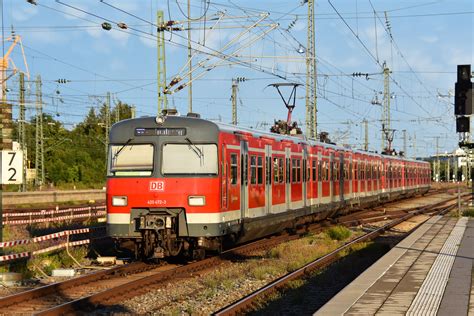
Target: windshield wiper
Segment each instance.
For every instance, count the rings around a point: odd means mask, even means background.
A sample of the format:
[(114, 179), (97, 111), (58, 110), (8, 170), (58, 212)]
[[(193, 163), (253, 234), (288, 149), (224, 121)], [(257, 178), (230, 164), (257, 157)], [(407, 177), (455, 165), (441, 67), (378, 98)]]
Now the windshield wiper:
[(113, 160), (115, 160), (120, 153), (133, 139), (134, 138), (129, 138), (115, 154), (114, 153)]
[(203, 154), (201, 150), (201, 149), (198, 148), (189, 138), (185, 138), (186, 141), (188, 141), (189, 145), (188, 145), (196, 154), (200, 159), (203, 158)]

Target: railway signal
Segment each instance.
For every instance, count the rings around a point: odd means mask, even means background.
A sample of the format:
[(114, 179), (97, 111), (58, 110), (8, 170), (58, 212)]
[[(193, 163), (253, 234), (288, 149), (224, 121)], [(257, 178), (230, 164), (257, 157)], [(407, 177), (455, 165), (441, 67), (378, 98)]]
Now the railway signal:
[[(471, 81), (471, 65), (457, 65), (457, 81), (455, 84), (455, 100), (454, 100), (456, 120), (456, 132), (461, 133), (470, 133), (470, 115), (474, 114), (473, 91), (474, 84)], [(469, 141), (465, 134), (463, 134), (463, 140), (459, 144), (460, 147), (470, 148), (474, 148), (474, 144)]]
[(473, 106), (474, 108), (472, 93), (473, 95), (473, 85), (471, 82), (471, 65), (458, 65), (457, 74), (457, 81), (455, 84), (455, 115), (472, 115), (474, 111), (473, 110)]

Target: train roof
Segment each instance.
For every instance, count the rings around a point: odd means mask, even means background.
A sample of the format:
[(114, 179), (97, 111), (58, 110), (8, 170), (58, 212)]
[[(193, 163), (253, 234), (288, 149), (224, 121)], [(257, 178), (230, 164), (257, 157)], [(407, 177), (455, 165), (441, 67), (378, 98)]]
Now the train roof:
[[(302, 135), (304, 137), (299, 137), (287, 135), (283, 135), (249, 128), (235, 125), (212, 121), (195, 117), (172, 115), (174, 116), (167, 116), (164, 127), (173, 127), (184, 126), (194, 128), (205, 129), (207, 134), (217, 134), (218, 131), (222, 131), (232, 133), (239, 132), (246, 132), (258, 137), (261, 136), (271, 137), (279, 141), (285, 140), (297, 143), (305, 143), (313, 146), (316, 145), (341, 151), (351, 151), (360, 154), (375, 157), (382, 157), (396, 160), (423, 163), (427, 163), (422, 161), (396, 156), (384, 155), (379, 153), (367, 152), (362, 150), (350, 149), (335, 145), (309, 139)], [(113, 125), (112, 129), (115, 130), (116, 128), (125, 129), (124, 133), (133, 133), (135, 128), (139, 127), (146, 128), (152, 128), (157, 127), (156, 117), (141, 117), (139, 118), (129, 119), (121, 121)], [(113, 141), (121, 137), (114, 137), (112, 134), (111, 141)]]

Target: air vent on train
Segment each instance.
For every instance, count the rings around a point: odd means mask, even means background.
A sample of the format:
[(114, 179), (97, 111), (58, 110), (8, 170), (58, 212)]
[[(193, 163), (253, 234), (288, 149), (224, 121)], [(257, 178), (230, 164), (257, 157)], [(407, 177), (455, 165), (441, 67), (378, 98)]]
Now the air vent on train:
[(176, 110), (178, 109), (163, 109), (162, 112), (163, 115), (166, 116), (175, 116), (179, 115), (178, 111)]
[(187, 117), (198, 118), (202, 117), (200, 115), (200, 114), (192, 112), (188, 112), (187, 115)]

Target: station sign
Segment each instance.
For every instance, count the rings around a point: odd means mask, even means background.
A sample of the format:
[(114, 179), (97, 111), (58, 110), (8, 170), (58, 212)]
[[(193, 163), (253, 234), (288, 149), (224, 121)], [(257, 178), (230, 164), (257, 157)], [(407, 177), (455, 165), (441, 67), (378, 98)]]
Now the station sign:
[(0, 157), (1, 169), (1, 184), (22, 184), (24, 180), (23, 177), (23, 151), (17, 150), (3, 150)]

